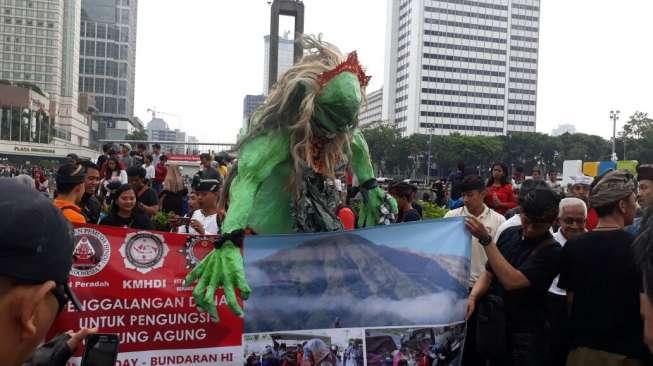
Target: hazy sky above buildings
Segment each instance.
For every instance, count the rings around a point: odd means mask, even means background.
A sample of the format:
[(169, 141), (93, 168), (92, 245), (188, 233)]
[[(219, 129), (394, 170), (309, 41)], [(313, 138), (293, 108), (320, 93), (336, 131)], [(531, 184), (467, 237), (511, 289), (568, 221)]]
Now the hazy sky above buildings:
[[(243, 99), (246, 94), (261, 94), (263, 85), (264, 49), (263, 36), (269, 32), (269, 6), (265, 0), (218, 1), (214, 0), (140, 0), (139, 6), (137, 49), (135, 114), (147, 123), (151, 118), (146, 109), (151, 107), (180, 117), (161, 115), (174, 128), (180, 128), (204, 142), (235, 142), (236, 135), (242, 124)], [(653, 0), (626, 0), (618, 2), (603, 0), (542, 0), (541, 12), (537, 125), (537, 131), (548, 133), (560, 123), (575, 124), (577, 131), (609, 137), (612, 133), (612, 125), (608, 117), (610, 109), (620, 109), (622, 114), (617, 129), (635, 110), (653, 112), (653, 30), (650, 26), (650, 17), (653, 12)], [(384, 75), (386, 0), (305, 0), (305, 33), (313, 34), (322, 33), (325, 40), (335, 44), (344, 52), (357, 50), (362, 64), (373, 77), (367, 92), (382, 87)], [(282, 20), (281, 27), (291, 27), (293, 23)]]

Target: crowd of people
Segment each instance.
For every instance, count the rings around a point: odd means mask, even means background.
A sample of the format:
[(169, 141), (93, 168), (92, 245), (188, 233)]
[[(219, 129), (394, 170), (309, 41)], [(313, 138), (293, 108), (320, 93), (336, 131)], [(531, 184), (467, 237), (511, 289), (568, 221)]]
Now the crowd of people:
[[(81, 224), (86, 223), (149, 230), (163, 228), (154, 226), (155, 216), (162, 213), (166, 215), (166, 224), (163, 229), (189, 234), (214, 235), (218, 233), (219, 229), (217, 213), (218, 195), (222, 183), (234, 158), (225, 153), (214, 157), (206, 153), (201, 155), (202, 168), (189, 182), (182, 176), (180, 166), (173, 164), (168, 164), (166, 155), (161, 154), (159, 144), (153, 144), (151, 152), (145, 144), (138, 144), (136, 150), (132, 150), (130, 144), (125, 143), (120, 145), (108, 144), (103, 147), (103, 153), (95, 162), (78, 158), (73, 155), (69, 156), (54, 174), (55, 187), (52, 193), (55, 204), (70, 222)], [(24, 181), (26, 185), (35, 185), (38, 191), (38, 179)]]
[(301, 366), (306, 365), (305, 360), (309, 360), (310, 366), (363, 366), (363, 350), (362, 343), (352, 339), (346, 347), (340, 347), (334, 344), (330, 345), (320, 338), (315, 338), (292, 346), (288, 346), (284, 343), (279, 343), (274, 340), (272, 345), (267, 345), (263, 351), (259, 353), (255, 352), (246, 355), (244, 366)]
[[(447, 216), (466, 216), (466, 226), (473, 236), (467, 317), (468, 330), (463, 361), (463, 365), (648, 365), (653, 361), (646, 344), (653, 345), (648, 335), (653, 334), (651, 326), (650, 298), (640, 293), (651, 274), (651, 225), (647, 217), (653, 205), (653, 165), (640, 165), (636, 177), (624, 170), (609, 171), (595, 178), (584, 176), (572, 177), (572, 184), (565, 189), (559, 184), (555, 170), (548, 173), (549, 179), (544, 181), (540, 170), (534, 170), (531, 179), (514, 182), (507, 178), (507, 167), (496, 163), (492, 168), (492, 176), (486, 183), (477, 175), (464, 175), (456, 188), (461, 195), (462, 207), (449, 211)], [(644, 316), (640, 316), (640, 305)]]
[[(534, 169), (528, 180), (519, 169), (510, 177), (506, 164), (495, 163), (488, 179), (466, 171), (463, 164), (445, 180), (438, 181), (431, 188), (434, 199), (427, 193), (423, 198), (428, 201), (442, 202), (449, 207), (446, 217), (462, 216), (472, 236), (471, 267), (469, 282), (468, 323), (463, 365), (645, 365), (653, 361), (647, 344), (653, 347), (653, 220), (649, 220), (653, 199), (653, 165), (639, 165), (636, 178), (625, 170), (610, 171), (598, 177), (575, 176), (567, 187), (561, 187), (555, 170), (549, 170), (545, 178), (540, 169)], [(166, 230), (193, 235), (214, 235), (219, 233), (226, 206), (221, 200), (223, 185), (235, 163), (235, 158), (225, 154), (200, 156), (201, 170), (190, 180), (184, 179), (178, 166), (169, 163), (157, 144), (151, 147), (107, 144), (98, 160), (94, 162), (71, 156), (54, 172), (54, 191), (46, 173), (33, 176), (16, 174), (12, 179), (0, 179), (1, 205), (8, 218), (0, 228), (0, 237), (15, 238), (11, 245), (3, 244), (0, 264), (22, 258), (38, 261), (17, 271), (13, 265), (0, 266), (0, 285), (3, 289), (0, 305), (6, 315), (15, 312), (8, 301), (41, 302), (27, 304), (48, 315), (34, 328), (29, 321), (13, 323), (14, 331), (29, 333), (25, 339), (40, 340), (59, 309), (69, 301), (75, 301), (66, 283), (70, 260), (52, 255), (63, 247), (73, 245), (59, 217), (73, 223), (87, 223), (148, 230), (155, 229), (153, 217), (166, 213)], [(408, 182), (396, 182), (387, 187), (387, 192), (396, 199), (399, 211), (395, 221), (399, 223), (420, 220), (424, 214), (417, 200), (418, 187)], [(343, 198), (334, 209), (344, 229), (356, 229), (355, 190), (339, 181), (334, 184)], [(95, 330), (84, 329), (53, 341), (68, 344), (67, 351), (77, 347), (80, 337)], [(20, 223), (36, 221), (40, 230), (22, 232)], [(247, 361), (264, 366), (268, 354)], [(334, 353), (334, 361), (344, 360), (343, 351)], [(24, 359), (32, 352), (29, 345), (19, 345), (25, 350)], [(58, 347), (38, 348), (47, 354)], [(57, 245), (57, 249), (47, 249), (50, 244)]]

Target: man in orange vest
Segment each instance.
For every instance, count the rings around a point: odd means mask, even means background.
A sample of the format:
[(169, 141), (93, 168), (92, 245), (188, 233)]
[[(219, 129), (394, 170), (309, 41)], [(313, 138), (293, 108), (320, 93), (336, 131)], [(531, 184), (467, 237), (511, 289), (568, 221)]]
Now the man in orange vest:
[(81, 200), (85, 191), (85, 170), (83, 165), (69, 164), (63, 164), (58, 170), (56, 176), (56, 184), (57, 194), (53, 204), (60, 209), (65, 217), (72, 223), (86, 223), (86, 220), (81, 211), (81, 208), (77, 205)]

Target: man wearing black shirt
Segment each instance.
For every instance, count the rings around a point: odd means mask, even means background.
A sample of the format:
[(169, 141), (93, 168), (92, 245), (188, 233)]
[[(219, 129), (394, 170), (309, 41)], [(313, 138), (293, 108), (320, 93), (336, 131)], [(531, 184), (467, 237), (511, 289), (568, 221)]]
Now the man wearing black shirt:
[(493, 365), (509, 365), (520, 366), (541, 365), (543, 357), (543, 333), (546, 316), (546, 298), (548, 289), (559, 270), (560, 245), (552, 239), (549, 229), (557, 218), (559, 197), (549, 188), (536, 188), (526, 196), (521, 204), (521, 225), (507, 229), (499, 236), (496, 245), (484, 225), (475, 217), (467, 217), (465, 226), (483, 247), (488, 258), (486, 268), (475, 284), (470, 294), (468, 302), (467, 319), (475, 310), (477, 301), (489, 292), (503, 299), (506, 325), (506, 353), (491, 360)]
[(635, 182), (632, 175), (625, 171), (614, 171), (605, 175), (590, 191), (590, 203), (595, 209), (599, 217), (598, 225), (595, 229), (567, 242), (562, 253), (559, 287), (567, 290), (567, 302), (570, 308), (569, 324), (571, 348), (567, 363), (568, 366), (585, 365), (613, 365), (619, 359), (620, 364), (643, 365), (648, 353), (643, 343), (642, 322), (640, 315), (639, 293), (641, 278), (634, 261), (631, 246), (632, 236), (622, 229), (632, 223), (636, 212)]
[(421, 219), (419, 212), (412, 206), (412, 199), (414, 196), (414, 190), (411, 184), (404, 182), (400, 182), (394, 184), (389, 187), (389, 192), (397, 201), (399, 211), (397, 221), (397, 223), (416, 221), (420, 221)]
[(159, 208), (158, 198), (156, 192), (145, 184), (145, 178), (146, 172), (144, 168), (140, 167), (132, 167), (127, 170), (128, 181), (129, 185), (133, 188), (136, 194), (138, 207), (150, 217), (154, 215), (158, 212)]
[(86, 217), (87, 223), (98, 224), (102, 207), (100, 202), (96, 196), (97, 191), (100, 181), (100, 170), (97, 165), (89, 161), (82, 161), (82, 165), (85, 169), (86, 173), (85, 180), (85, 192), (82, 198), (81, 203), (82, 214)]
[(640, 307), (644, 325), (644, 340), (648, 347), (649, 351), (653, 352), (653, 224), (649, 221), (644, 223), (640, 233), (633, 244), (634, 255), (638, 268), (641, 272), (643, 281), (642, 290), (640, 294)]

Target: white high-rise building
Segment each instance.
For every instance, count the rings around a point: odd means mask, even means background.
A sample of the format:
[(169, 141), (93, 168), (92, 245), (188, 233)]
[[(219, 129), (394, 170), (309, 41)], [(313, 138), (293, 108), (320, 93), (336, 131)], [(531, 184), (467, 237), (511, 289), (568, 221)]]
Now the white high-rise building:
[(406, 135), (417, 133), (445, 135), (455, 132), (468, 135), (499, 135), (514, 131), (535, 132), (539, 25), (539, 0), (387, 0), (388, 19), (386, 33), (386, 54), (383, 119), (392, 122)]
[(35, 1), (3, 0), (0, 4), (3, 19), (0, 28), (0, 32), (2, 48), (1, 78), (13, 82), (24, 82), (34, 84), (49, 94), (50, 98), (58, 96), (61, 88), (62, 60), (62, 46), (64, 14), (64, 0)]
[(361, 105), (361, 106), (358, 118), (358, 126), (362, 128), (378, 123), (382, 123), (382, 113), (383, 91), (383, 87), (367, 94), (365, 103)]
[(47, 109), (54, 113), (54, 121), (57, 128), (55, 137), (78, 146), (89, 146), (89, 127), (86, 116), (78, 112), (78, 92), (77, 88), (79, 43), (79, 26), (81, 11), (81, 0), (44, 0), (38, 1), (16, 0), (1, 0), (0, 8), (4, 17), (0, 29), (1, 58), (0, 67), (1, 73), (0, 78), (15, 83), (23, 83), (34, 84), (47, 93), (51, 105)]
[[(284, 35), (279, 37), (278, 64), (277, 80), (293, 65), (294, 49), (294, 41), (289, 38), (289, 32), (286, 32)], [(269, 87), (269, 59), (270, 37), (271, 36), (267, 35), (264, 38), (264, 60), (263, 95), (267, 95)]]

